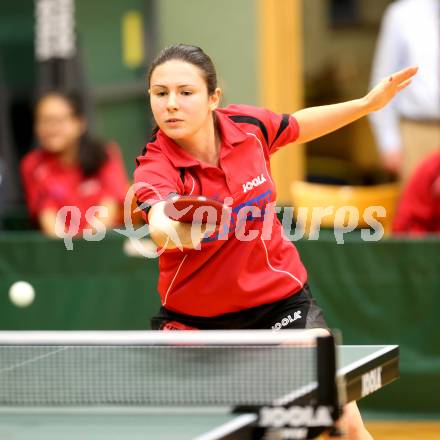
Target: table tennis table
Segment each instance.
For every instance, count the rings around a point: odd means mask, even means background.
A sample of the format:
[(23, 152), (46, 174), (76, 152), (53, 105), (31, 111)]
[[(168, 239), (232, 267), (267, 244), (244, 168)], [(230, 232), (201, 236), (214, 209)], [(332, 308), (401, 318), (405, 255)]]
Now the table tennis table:
[[(46, 408), (24, 407), (8, 407), (0, 407), (0, 439), (5, 440), (78, 440), (114, 440), (118, 439), (131, 440), (240, 440), (252, 439), (253, 427), (257, 420), (257, 415), (253, 413), (232, 414), (230, 407), (223, 406), (201, 407), (138, 407), (66, 408), (54, 407)], [(378, 390), (398, 377), (399, 373), (399, 347), (392, 345), (383, 345), (365, 346), (346, 345), (337, 347), (337, 377), (342, 391), (341, 403), (358, 400)], [(298, 392), (298, 399), (309, 399), (316, 391), (314, 384), (304, 384)]]

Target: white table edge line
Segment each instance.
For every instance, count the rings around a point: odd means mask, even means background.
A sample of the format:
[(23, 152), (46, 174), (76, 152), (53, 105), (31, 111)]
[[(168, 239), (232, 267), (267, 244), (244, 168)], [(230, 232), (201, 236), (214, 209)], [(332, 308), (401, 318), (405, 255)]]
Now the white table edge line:
[(396, 349), (397, 345), (392, 345), (383, 347), (377, 351), (368, 355), (345, 366), (338, 369), (337, 374), (339, 376), (344, 376), (353, 370), (360, 367), (373, 360), (383, 355)]
[(240, 415), (237, 415), (237, 417), (230, 421), (224, 424), (217, 427), (212, 430), (193, 439), (194, 440), (217, 440), (240, 429), (257, 421), (259, 417), (255, 414), (244, 414)]

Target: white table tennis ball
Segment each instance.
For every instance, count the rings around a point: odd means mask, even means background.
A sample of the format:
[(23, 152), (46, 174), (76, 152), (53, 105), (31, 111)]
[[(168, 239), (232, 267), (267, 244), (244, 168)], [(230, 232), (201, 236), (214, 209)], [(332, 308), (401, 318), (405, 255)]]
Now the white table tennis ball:
[(30, 305), (34, 300), (35, 296), (35, 292), (33, 286), (29, 283), (25, 281), (17, 281), (10, 286), (9, 293), (9, 297), (12, 303), (18, 307), (26, 307)]

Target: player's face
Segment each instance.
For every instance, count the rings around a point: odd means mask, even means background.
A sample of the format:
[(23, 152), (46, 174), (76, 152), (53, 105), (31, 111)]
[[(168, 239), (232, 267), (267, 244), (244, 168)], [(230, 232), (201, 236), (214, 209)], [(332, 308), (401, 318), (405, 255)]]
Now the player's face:
[(151, 75), (150, 86), (150, 102), (155, 121), (161, 130), (168, 136), (176, 141), (190, 139), (198, 132), (212, 123), (212, 111), (217, 107), (220, 97), (220, 92), (218, 88), (212, 96), (208, 94), (207, 85), (202, 72), (196, 65), (179, 60), (170, 60), (156, 67)]
[(36, 110), (35, 132), (39, 142), (40, 147), (49, 152), (54, 153), (64, 153), (67, 149), (76, 147), (83, 132), (85, 127), (84, 121), (79, 117), (75, 116), (69, 102), (58, 96), (54, 95), (43, 98), (39, 103)]

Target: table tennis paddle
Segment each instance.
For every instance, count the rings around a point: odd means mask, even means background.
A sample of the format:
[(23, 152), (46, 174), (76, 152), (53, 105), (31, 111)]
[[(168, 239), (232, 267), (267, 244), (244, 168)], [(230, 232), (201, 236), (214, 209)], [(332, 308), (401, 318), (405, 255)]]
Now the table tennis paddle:
[(206, 223), (220, 225), (224, 211), (229, 210), (228, 206), (216, 200), (210, 199), (203, 196), (175, 196), (166, 201), (164, 209), (166, 215), (173, 220), (186, 223)]

